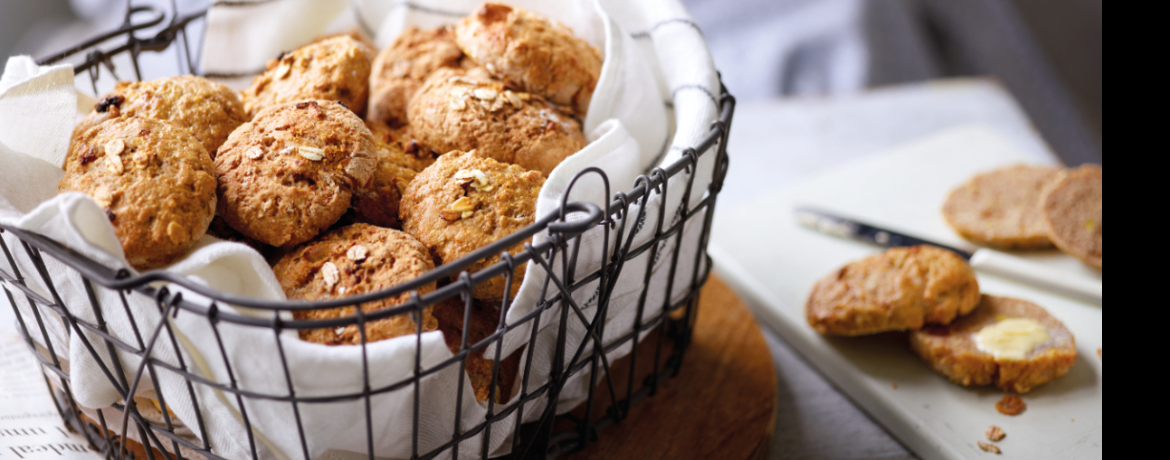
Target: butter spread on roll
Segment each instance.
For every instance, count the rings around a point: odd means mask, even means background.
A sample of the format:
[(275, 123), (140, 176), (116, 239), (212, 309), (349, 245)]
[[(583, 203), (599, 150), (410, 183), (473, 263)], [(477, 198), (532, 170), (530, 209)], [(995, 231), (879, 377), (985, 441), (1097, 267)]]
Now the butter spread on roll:
[(1045, 327), (1036, 320), (1028, 318), (1006, 318), (995, 323), (984, 327), (975, 334), (975, 341), (978, 349), (992, 355), (997, 359), (1022, 360), (1037, 346), (1050, 340), (1050, 336)]

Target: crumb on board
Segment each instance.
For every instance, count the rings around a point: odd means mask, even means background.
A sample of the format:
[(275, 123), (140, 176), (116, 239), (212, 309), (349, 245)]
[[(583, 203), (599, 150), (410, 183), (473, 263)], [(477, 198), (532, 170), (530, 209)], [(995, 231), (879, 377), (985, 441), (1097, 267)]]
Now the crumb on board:
[(1002, 414), (1014, 416), (1020, 414), (1026, 409), (1026, 405), (1022, 399), (1015, 395), (1005, 395), (1002, 399), (995, 404), (996, 410)]
[(1096, 349), (1096, 353), (1099, 359), (1102, 359), (1102, 349), (1103, 348), (1099, 347)]
[(898, 388), (898, 384), (895, 380), (895, 382), (891, 382), (891, 387), (896, 390)]
[(999, 426), (991, 425), (985, 432), (985, 437), (990, 441), (997, 442), (1003, 439), (1007, 435)]
[(993, 444), (986, 442), (982, 441), (978, 441), (977, 444), (980, 449), (986, 452), (997, 454), (1002, 453), (999, 447)]

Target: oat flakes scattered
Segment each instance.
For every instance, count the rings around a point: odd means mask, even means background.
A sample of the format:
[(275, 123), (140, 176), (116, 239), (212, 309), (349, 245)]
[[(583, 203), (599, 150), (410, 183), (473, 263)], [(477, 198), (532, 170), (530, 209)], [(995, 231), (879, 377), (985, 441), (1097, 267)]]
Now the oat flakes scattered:
[(282, 79), (288, 76), (291, 72), (291, 66), (290, 62), (285, 61), (281, 63), (279, 68), (276, 74), (276, 78)]
[(108, 141), (105, 145), (105, 151), (107, 155), (120, 155), (125, 148), (125, 144), (122, 140), (118, 139)]
[(466, 109), (467, 104), (461, 97), (457, 97), (450, 100), (449, 105), (451, 109), (460, 111)]
[(452, 178), (461, 183), (467, 183), (472, 181), (476, 179), (475, 172), (480, 172), (482, 175), (482, 172), (478, 170), (468, 170), (464, 169), (456, 172), (456, 173)]
[(516, 108), (520, 108), (522, 106), (522, 102), (520, 98), (514, 92), (508, 91), (503, 92), (505, 99)]
[(473, 215), (476, 204), (469, 198), (464, 196), (452, 203), (447, 208), (440, 211), (440, 216), (445, 220), (449, 222), (455, 221), (461, 218), (466, 218)]
[(347, 250), (346, 254), (348, 259), (355, 261), (361, 261), (367, 258), (368, 252), (367, 248), (362, 245), (355, 245)]
[(475, 180), (472, 184), (472, 187), (478, 191), (485, 192), (491, 191), (493, 187), (490, 183), (490, 181), (484, 172), (474, 168), (471, 172)]
[(299, 146), (298, 151), (299, 155), (303, 157), (312, 161), (320, 161), (324, 159), (324, 153), (323, 149), (313, 147), (305, 146)]
[(450, 205), (449, 208), (454, 211), (459, 212), (472, 211), (475, 207), (474, 201), (465, 196), (461, 197)]
[(478, 99), (486, 101), (494, 100), (498, 95), (497, 91), (487, 88), (477, 88), (473, 91), (473, 95)]
[(476, 169), (472, 169), (470, 170), (459, 170), (453, 177), (454, 180), (461, 184), (465, 184), (470, 183), (471, 187), (478, 191), (484, 192), (491, 191), (493, 188), (489, 179), (483, 171)]
[(322, 276), (324, 281), (328, 287), (334, 286), (339, 280), (339, 269), (331, 262), (325, 262), (321, 270)]
[(111, 191), (109, 189), (106, 185), (100, 185), (94, 192), (92, 196), (99, 206), (106, 208), (108, 208), (111, 203), (112, 197)]
[(115, 174), (122, 174), (124, 171), (124, 167), (122, 162), (121, 157), (116, 154), (107, 154), (106, 159), (106, 163), (107, 169), (111, 172)]
[(1013, 416), (1022, 413), (1026, 408), (1025, 402), (1019, 397), (1015, 395), (1005, 395), (995, 406), (1000, 413)]
[(124, 172), (124, 168), (121, 157), (119, 155), (125, 150), (125, 145), (123, 141), (119, 139), (115, 139), (105, 143), (106, 165), (108, 170), (115, 174), (121, 174)]
[(343, 334), (345, 330), (345, 327), (337, 327), (334, 332), (336, 333), (334, 334), (339, 336)]
[(248, 150), (246, 152), (246, 156), (250, 159), (254, 159), (252, 160), (259, 159), (263, 155), (263, 151), (257, 146), (253, 146)]
[(985, 437), (990, 441), (997, 442), (1003, 439), (1007, 435), (999, 426), (991, 425), (985, 432)]
[(175, 222), (170, 222), (167, 227), (166, 231), (168, 236), (175, 244), (179, 244), (187, 238), (186, 232), (181, 225)]
[(999, 454), (1002, 452), (998, 446), (982, 441), (978, 441), (977, 444), (980, 449), (986, 452), (997, 454)]

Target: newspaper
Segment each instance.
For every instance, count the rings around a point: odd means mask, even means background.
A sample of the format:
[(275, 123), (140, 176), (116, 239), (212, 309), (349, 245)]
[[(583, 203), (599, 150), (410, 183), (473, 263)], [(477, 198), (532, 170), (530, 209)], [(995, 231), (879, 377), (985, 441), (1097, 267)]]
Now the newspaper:
[(16, 332), (13, 311), (6, 301), (0, 301), (0, 460), (18, 459), (97, 460), (102, 458), (80, 434), (70, 431), (63, 422), (55, 407), (45, 379), (34, 356)]

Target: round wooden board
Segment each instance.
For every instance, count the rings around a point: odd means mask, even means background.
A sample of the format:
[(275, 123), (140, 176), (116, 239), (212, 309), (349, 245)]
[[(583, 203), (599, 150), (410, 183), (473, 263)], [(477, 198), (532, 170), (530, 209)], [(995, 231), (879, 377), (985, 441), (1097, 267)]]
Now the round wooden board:
[(599, 441), (589, 443), (584, 450), (564, 457), (574, 460), (599, 459), (757, 459), (765, 457), (770, 447), (775, 417), (777, 386), (771, 355), (755, 318), (739, 298), (721, 279), (712, 274), (702, 291), (692, 342), (685, 355), (679, 374), (662, 385), (657, 394), (634, 404), (627, 419), (599, 431)]

